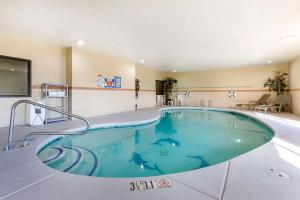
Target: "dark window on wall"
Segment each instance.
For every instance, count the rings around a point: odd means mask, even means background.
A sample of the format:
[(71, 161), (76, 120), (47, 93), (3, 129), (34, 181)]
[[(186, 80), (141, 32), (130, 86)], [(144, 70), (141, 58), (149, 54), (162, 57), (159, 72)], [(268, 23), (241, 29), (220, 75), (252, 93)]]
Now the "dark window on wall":
[(156, 80), (156, 95), (164, 95), (164, 82), (159, 80)]
[(30, 97), (31, 95), (31, 60), (24, 59), (5, 56), (0, 56), (0, 97)]

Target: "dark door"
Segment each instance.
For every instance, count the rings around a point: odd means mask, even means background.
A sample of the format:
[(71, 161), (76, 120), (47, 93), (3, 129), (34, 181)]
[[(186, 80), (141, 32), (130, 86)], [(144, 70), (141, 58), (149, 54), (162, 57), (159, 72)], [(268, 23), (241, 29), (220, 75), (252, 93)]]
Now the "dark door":
[(156, 95), (164, 95), (164, 90), (163, 85), (164, 87), (164, 82), (159, 80), (156, 80)]

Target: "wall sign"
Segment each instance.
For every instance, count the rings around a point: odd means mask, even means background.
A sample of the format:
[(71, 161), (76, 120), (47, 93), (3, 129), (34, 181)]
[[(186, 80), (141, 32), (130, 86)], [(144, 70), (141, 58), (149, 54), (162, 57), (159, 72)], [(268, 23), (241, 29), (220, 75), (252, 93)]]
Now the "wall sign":
[(96, 86), (102, 88), (106, 87), (105, 86), (105, 79), (101, 74), (97, 74), (96, 77)]
[(169, 179), (156, 179), (158, 180), (153, 180), (147, 181), (149, 180), (143, 181), (138, 181), (130, 182), (130, 190), (133, 191), (140, 191), (156, 189), (163, 189), (172, 187), (171, 182)]
[(96, 77), (96, 86), (102, 88), (121, 88), (121, 77), (117, 76), (111, 77), (104, 77), (103, 75), (99, 74), (97, 74)]
[(105, 88), (115, 88), (115, 79), (113, 78), (107, 78), (107, 77), (103, 80), (105, 80)]
[(115, 76), (115, 88), (121, 88), (121, 77), (117, 76)]

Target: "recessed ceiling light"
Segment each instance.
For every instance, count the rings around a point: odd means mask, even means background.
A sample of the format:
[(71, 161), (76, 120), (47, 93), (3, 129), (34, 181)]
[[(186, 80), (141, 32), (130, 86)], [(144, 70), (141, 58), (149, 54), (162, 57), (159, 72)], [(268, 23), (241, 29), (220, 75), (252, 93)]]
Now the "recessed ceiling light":
[(14, 71), (15, 69), (14, 68), (10, 68), (10, 71)]
[(270, 64), (274, 62), (272, 60), (268, 60), (267, 63)]
[(140, 61), (140, 63), (144, 63), (145, 62), (142, 58)]
[(296, 36), (294, 35), (285, 35), (287, 36), (283, 36), (278, 39), (279, 42), (288, 41), (296, 38)]
[(174, 69), (174, 70), (171, 71), (174, 73), (178, 72)]
[(79, 40), (75, 42), (77, 43), (77, 44), (81, 46), (85, 44), (86, 43), (82, 40)]

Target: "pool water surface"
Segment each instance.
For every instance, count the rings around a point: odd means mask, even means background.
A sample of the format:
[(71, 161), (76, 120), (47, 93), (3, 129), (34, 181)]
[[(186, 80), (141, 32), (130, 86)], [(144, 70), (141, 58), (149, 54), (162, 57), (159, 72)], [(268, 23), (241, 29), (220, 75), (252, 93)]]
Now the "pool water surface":
[(245, 115), (231, 112), (208, 110), (185, 110), (173, 110), (163, 111), (160, 120), (146, 125), (130, 126), (97, 129), (89, 131), (86, 135), (66, 137), (52, 143), (43, 148), (38, 154), (39, 158), (50, 167), (68, 173), (90, 176), (105, 177), (138, 177), (153, 176), (188, 171), (206, 167), (223, 162), (254, 149), (266, 143), (272, 139), (274, 133), (270, 129), (258, 121)]

